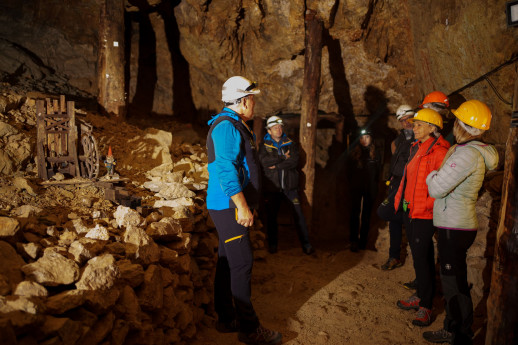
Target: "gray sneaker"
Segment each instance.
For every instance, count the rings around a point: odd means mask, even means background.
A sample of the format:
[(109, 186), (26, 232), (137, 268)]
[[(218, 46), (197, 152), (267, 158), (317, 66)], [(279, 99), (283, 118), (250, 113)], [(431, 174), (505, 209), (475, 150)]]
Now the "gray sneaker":
[(453, 334), (443, 328), (439, 330), (435, 331), (428, 331), (423, 333), (423, 338), (429, 342), (436, 343), (447, 343), (452, 344), (453, 342)]
[(381, 266), (381, 270), (392, 270), (394, 269), (402, 266), (402, 262), (398, 259), (394, 258), (389, 258), (386, 263)]
[(282, 340), (282, 335), (278, 332), (270, 330), (261, 326), (259, 326), (255, 331), (251, 333), (247, 333), (239, 332), (238, 335), (238, 340), (246, 344), (257, 345), (273, 345), (280, 344)]

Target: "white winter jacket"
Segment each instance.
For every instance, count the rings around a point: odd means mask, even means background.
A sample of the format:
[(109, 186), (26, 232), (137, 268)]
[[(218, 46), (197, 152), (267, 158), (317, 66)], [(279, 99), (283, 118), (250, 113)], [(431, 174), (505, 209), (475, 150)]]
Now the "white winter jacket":
[(478, 224), (475, 207), (479, 191), (482, 185), (486, 171), (495, 169), (498, 164), (498, 153), (494, 147), (478, 141), (470, 141), (470, 142), (456, 146), (455, 151), (447, 160), (439, 171), (431, 171), (426, 180), (430, 196), (435, 198), (433, 210), (433, 220), (434, 226), (443, 228), (463, 230), (477, 230)]

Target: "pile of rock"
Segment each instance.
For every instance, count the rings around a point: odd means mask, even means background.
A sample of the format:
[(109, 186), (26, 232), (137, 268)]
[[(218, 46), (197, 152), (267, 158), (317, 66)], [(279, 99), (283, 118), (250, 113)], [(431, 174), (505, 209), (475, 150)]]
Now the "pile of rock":
[(211, 283), (216, 259), (217, 237), (207, 224), (206, 211), (201, 207), (191, 208), (193, 218), (184, 218), (180, 212), (165, 217), (158, 212), (153, 212), (145, 218), (134, 210), (119, 205), (112, 216), (86, 220), (74, 217), (61, 226), (55, 225), (52, 217), (22, 218), (0, 217), (0, 321), (0, 342), (7, 344), (25, 343), (66, 344), (97, 344), (103, 341), (113, 344), (140, 344), (173, 343), (193, 337), (196, 331), (195, 325), (202, 320), (212, 301)]

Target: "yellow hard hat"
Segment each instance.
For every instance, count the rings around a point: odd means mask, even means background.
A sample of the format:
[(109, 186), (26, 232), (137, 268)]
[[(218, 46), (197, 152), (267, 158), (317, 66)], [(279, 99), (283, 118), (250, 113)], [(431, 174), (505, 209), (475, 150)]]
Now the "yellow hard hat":
[(443, 121), (441, 115), (436, 111), (431, 109), (425, 108), (420, 110), (414, 115), (414, 117), (408, 120), (409, 122), (420, 121), (426, 122), (434, 125), (439, 127), (441, 130), (443, 127)]
[(472, 127), (483, 130), (487, 130), (490, 128), (490, 124), (492, 116), (491, 112), (488, 106), (484, 103), (480, 101), (476, 100), (470, 100), (461, 104), (456, 110), (452, 110), (452, 112), (459, 120)]

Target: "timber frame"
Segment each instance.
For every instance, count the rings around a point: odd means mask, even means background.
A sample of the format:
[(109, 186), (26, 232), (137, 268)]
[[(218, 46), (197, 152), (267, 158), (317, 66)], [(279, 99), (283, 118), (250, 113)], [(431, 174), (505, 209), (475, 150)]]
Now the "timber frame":
[[(96, 141), (92, 134), (93, 126), (82, 121), (76, 122), (74, 101), (65, 102), (65, 96), (61, 95), (59, 100), (47, 98), (36, 102), (37, 124), (37, 156), (38, 176), (46, 181), (58, 172), (75, 177), (96, 178), (99, 172), (99, 154)], [(81, 147), (77, 144), (80, 137)]]

